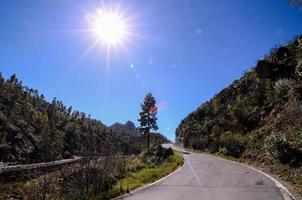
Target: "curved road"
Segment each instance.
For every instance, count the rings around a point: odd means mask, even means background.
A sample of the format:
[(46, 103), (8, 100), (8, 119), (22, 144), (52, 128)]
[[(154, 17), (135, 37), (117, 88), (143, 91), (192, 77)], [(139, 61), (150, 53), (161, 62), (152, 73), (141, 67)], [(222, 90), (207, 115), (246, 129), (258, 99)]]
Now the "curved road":
[(273, 181), (264, 175), (243, 165), (238, 164), (203, 154), (189, 153), (188, 154), (184, 154), (185, 162), (184, 166), (175, 173), (152, 185), (143, 189), (134, 192), (118, 199), (135, 200), (282, 200), (283, 198), (279, 190)]

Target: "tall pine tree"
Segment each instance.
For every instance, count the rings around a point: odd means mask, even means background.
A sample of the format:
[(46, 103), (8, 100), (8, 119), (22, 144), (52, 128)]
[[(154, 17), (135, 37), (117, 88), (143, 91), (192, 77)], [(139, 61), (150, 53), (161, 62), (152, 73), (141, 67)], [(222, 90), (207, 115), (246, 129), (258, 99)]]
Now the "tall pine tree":
[(147, 137), (148, 149), (150, 146), (150, 130), (156, 130), (158, 129), (157, 122), (156, 123), (157, 119), (156, 115), (157, 113), (156, 101), (152, 93), (149, 93), (145, 96), (143, 104), (142, 102), (141, 105), (141, 109), (142, 109), (140, 113), (140, 119), (137, 120), (140, 122), (140, 131), (143, 135), (147, 135)]

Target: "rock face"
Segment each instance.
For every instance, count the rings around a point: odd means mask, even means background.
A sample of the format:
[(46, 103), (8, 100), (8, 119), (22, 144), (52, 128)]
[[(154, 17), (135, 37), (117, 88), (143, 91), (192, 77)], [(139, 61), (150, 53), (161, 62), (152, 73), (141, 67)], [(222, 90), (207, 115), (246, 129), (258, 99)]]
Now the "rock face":
[(113, 131), (111, 132), (116, 133), (126, 135), (138, 136), (139, 134), (139, 133), (136, 129), (136, 128), (135, 124), (131, 121), (127, 121), (125, 124), (117, 123), (119, 122), (115, 123), (109, 127), (110, 131)]

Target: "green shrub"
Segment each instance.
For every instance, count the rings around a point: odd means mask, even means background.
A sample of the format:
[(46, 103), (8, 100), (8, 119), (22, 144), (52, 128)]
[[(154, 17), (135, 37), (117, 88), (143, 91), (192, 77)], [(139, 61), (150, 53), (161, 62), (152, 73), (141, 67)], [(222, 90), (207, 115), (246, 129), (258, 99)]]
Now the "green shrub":
[(294, 85), (294, 81), (290, 79), (280, 79), (276, 81), (274, 86), (275, 90), (275, 91), (277, 98), (281, 98), (288, 94), (288, 92), (292, 89)]
[(302, 131), (296, 133), (297, 136), (296, 139), (297, 137), (296, 142), (298, 148), (302, 149)]
[(296, 74), (300, 77), (298, 78), (302, 78), (302, 62), (301, 62), (297, 65), (296, 70)]
[(201, 150), (205, 150), (209, 145), (209, 138), (206, 134), (205, 136), (200, 136), (192, 137), (190, 141), (191, 147), (194, 149)]
[(265, 98), (264, 103), (268, 105), (275, 101), (275, 93), (274, 88), (271, 81), (268, 78), (265, 82), (265, 87), (264, 96)]
[(232, 156), (236, 158), (239, 158), (243, 153), (245, 149), (245, 142), (243, 136), (240, 134), (235, 134), (228, 132), (224, 134), (223, 134), (221, 138), (221, 144), (224, 149), (225, 147), (225, 151), (223, 153), (228, 156)]
[(220, 143), (218, 139), (212, 139), (210, 142), (209, 147), (208, 145), (208, 149), (210, 153), (214, 153), (219, 151), (219, 145)]
[(0, 131), (0, 144), (6, 143), (5, 142), (7, 134), (6, 132), (2, 131)]
[(64, 159), (68, 159), (72, 157), (72, 156), (69, 151), (64, 151), (63, 156)]
[(147, 150), (143, 155), (143, 162), (148, 166), (152, 167), (156, 166), (160, 164), (167, 158), (172, 155), (173, 155), (173, 152), (171, 148), (166, 149), (161, 146), (162, 145), (156, 145), (158, 146), (154, 146)]
[(276, 159), (285, 164), (286, 163), (287, 163), (291, 160), (292, 156), (292, 151), (288, 142), (284, 135), (281, 134), (279, 135), (272, 134), (265, 139), (265, 148), (272, 158)]
[(264, 144), (264, 140), (265, 136), (269, 134), (271, 131), (271, 126), (267, 125), (265, 125), (248, 133), (248, 138), (246, 148), (249, 149), (257, 150), (258, 149), (263, 149)]

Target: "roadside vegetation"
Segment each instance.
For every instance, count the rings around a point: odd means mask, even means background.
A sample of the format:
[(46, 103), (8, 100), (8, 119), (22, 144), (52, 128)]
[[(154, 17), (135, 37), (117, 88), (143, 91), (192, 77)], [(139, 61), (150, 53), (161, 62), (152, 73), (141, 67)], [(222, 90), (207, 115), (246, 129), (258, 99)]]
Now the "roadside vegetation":
[[(131, 124), (132, 132), (122, 131), (114, 131), (112, 127), (108, 127), (101, 122), (84, 113), (75, 110), (71, 107), (67, 107), (60, 101), (55, 98), (49, 103), (38, 91), (24, 86), (14, 74), (6, 80), (0, 73), (0, 164), (2, 168), (0, 174), (0, 199), (18, 199), (33, 200), (56, 199), (108, 199), (134, 189), (142, 185), (153, 181), (173, 171), (182, 163), (181, 157), (173, 154), (172, 149), (166, 150), (161, 148), (160, 144), (170, 142), (162, 134), (150, 132), (157, 129), (156, 119), (157, 110), (155, 98), (149, 92), (142, 104), (142, 113), (146, 113), (146, 118), (141, 117), (140, 122), (141, 127), (137, 130), (134, 124), (127, 123), (124, 127)], [(81, 160), (63, 167), (46, 168), (42, 170), (27, 168), (29, 163), (35, 163), (59, 161), (68, 158), (76, 158)], [(6, 166), (21, 164), (21, 169), (11, 173), (4, 173)]]
[[(139, 135), (127, 135), (114, 132), (100, 121), (93, 118), (88, 114), (75, 110), (71, 107), (65, 106), (62, 101), (55, 98), (50, 102), (45, 99), (45, 97), (36, 90), (24, 86), (15, 74), (6, 79), (0, 74), (0, 163), (20, 163), (24, 164), (42, 162), (46, 162), (79, 156), (84, 157), (89, 156), (129, 154), (139, 154), (142, 150), (146, 148), (146, 137)], [(166, 138), (158, 133), (150, 133), (150, 145), (159, 144), (169, 142)]]
[[(170, 155), (160, 163), (154, 164), (153, 161), (147, 160), (143, 157), (139, 157), (134, 160), (128, 166), (128, 171), (125, 177), (117, 182), (114, 187), (112, 191), (112, 196), (117, 196), (128, 192), (142, 186), (142, 185), (153, 182), (171, 173), (177, 168), (183, 164), (183, 157), (178, 154)], [(150, 155), (146, 157), (151, 158)]]
[(256, 67), (251, 69), (244, 73), (240, 79), (235, 81), (209, 101), (203, 104), (195, 111), (190, 114), (182, 121), (177, 129), (176, 134), (177, 141), (186, 147), (243, 161), (263, 169), (269, 173), (274, 174), (292, 184), (298, 194), (302, 194), (302, 35), (285, 46), (272, 49), (271, 53), (257, 63)]
[(10, 183), (1, 184), (0, 189), (0, 199), (17, 199), (21, 198), (27, 200), (64, 199), (96, 199), (104, 200), (119, 196), (145, 184), (152, 182), (172, 172), (184, 162), (181, 156), (173, 153), (172, 149), (164, 149), (160, 146), (150, 148), (150, 149), (139, 155), (127, 157), (123, 156), (107, 157), (103, 157), (83, 160), (79, 163), (67, 166), (60, 170), (43, 175), (35, 179)]

